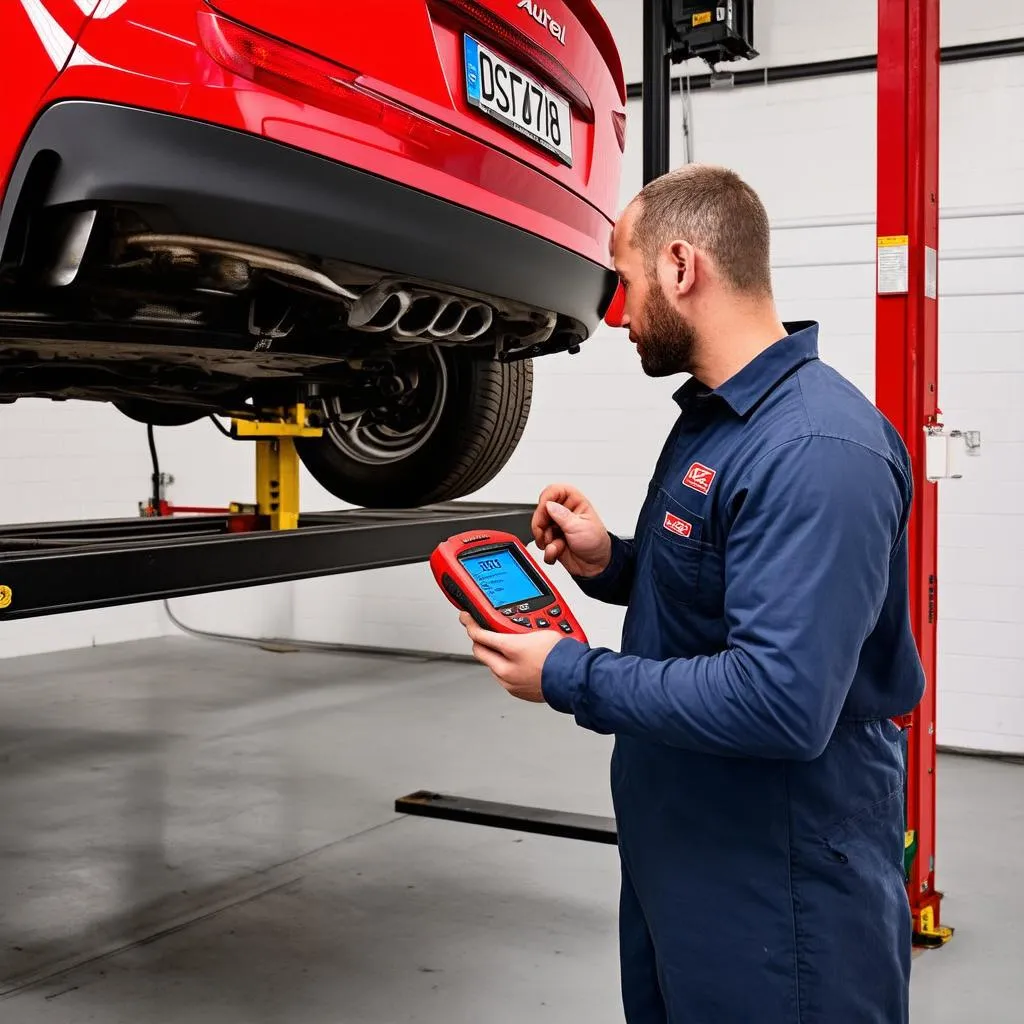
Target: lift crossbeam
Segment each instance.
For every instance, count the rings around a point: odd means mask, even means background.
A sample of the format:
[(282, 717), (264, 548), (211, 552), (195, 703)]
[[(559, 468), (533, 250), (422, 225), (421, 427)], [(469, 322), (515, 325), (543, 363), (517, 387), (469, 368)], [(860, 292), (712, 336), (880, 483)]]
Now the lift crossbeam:
[(426, 561), (436, 545), (455, 533), (483, 527), (508, 532), (529, 542), (533, 506), (457, 502), (413, 510), (358, 510), (302, 515), (295, 530), (263, 529), (260, 517), (237, 515), (36, 524), (0, 528), (0, 621), (200, 594)]

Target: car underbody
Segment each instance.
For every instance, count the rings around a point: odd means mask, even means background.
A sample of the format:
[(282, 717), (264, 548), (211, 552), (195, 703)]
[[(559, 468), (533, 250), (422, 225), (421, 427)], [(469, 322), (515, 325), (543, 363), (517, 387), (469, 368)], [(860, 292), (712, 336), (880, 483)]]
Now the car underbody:
[(29, 397), (110, 401), (137, 418), (159, 423), (180, 423), (212, 413), (244, 414), (246, 407), (326, 396), (341, 415), (394, 406), (415, 392), (428, 352), (445, 347), (472, 347), (503, 363), (578, 347), (587, 334), (585, 327), (562, 315), (516, 302), (330, 260), (305, 258), (273, 249), (190, 235), (153, 233), (126, 211), (90, 209), (56, 215), (32, 235), (26, 260), (0, 284), (0, 402)]

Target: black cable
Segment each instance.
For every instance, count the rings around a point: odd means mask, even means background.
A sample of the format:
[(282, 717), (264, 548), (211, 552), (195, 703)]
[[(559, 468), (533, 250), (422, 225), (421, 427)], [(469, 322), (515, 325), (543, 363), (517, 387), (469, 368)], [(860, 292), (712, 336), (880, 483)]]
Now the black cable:
[(251, 647), (264, 650), (328, 654), (355, 655), (369, 657), (394, 658), (427, 662), (450, 662), (464, 664), (478, 664), (472, 655), (366, 645), (301, 640), (290, 638), (257, 638), (209, 631), (187, 625), (174, 612), (169, 601), (164, 599), (163, 605), (165, 612), (172, 624), (182, 632), (194, 638)]
[(147, 436), (151, 458), (152, 472), (151, 480), (152, 484), (152, 497), (153, 513), (156, 517), (161, 515), (161, 488), (162, 478), (156, 445), (154, 428), (153, 424), (147, 424)]
[(219, 432), (230, 439), (234, 439), (230, 430), (224, 427), (215, 416), (211, 415), (210, 419)]

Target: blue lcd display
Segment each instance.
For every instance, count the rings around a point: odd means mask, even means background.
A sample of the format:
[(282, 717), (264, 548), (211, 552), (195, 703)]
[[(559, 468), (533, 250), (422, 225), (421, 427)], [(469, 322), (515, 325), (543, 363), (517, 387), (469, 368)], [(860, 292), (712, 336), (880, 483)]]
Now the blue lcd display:
[(499, 551), (463, 558), (462, 563), (488, 600), (497, 608), (513, 605), (542, 596), (542, 592), (531, 579), (510, 550)]

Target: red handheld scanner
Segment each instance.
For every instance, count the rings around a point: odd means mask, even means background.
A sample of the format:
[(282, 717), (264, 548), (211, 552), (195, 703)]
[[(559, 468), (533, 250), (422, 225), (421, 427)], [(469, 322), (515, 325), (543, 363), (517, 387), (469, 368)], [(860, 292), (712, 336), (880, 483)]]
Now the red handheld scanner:
[(515, 535), (494, 531), (475, 531), (453, 536), (436, 548), (430, 559), (431, 570), (438, 584), (454, 606), (469, 613), (482, 628), (505, 633), (525, 633), (540, 629), (556, 630), (567, 636), (586, 642), (583, 630), (554, 586)]

